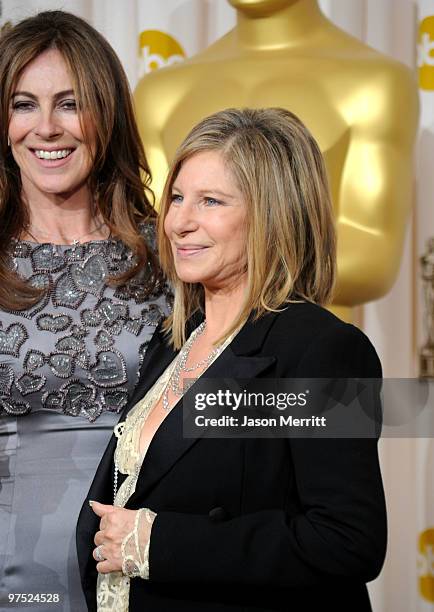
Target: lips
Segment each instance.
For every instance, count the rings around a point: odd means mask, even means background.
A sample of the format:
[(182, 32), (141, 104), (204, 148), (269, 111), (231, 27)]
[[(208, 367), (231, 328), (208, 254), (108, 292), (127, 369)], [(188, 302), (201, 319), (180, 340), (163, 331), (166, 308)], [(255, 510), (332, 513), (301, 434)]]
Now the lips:
[(49, 149), (39, 148), (33, 148), (29, 149), (38, 165), (44, 168), (57, 168), (64, 165), (69, 162), (76, 149), (66, 147), (64, 148)]
[(191, 244), (193, 245), (183, 245), (175, 244), (177, 256), (180, 257), (191, 257), (202, 253), (210, 247), (207, 246)]
[(66, 148), (62, 149), (56, 149), (52, 150), (48, 149), (32, 149), (33, 153), (40, 159), (50, 160), (54, 160), (68, 157), (74, 150), (71, 148)]

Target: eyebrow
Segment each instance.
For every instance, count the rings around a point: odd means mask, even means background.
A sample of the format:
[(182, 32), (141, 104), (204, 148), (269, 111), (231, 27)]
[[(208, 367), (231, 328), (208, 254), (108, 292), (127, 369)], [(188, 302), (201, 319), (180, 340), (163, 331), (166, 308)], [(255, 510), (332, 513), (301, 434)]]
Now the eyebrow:
[[(24, 96), (34, 100), (37, 100), (37, 96), (36, 96), (30, 92), (24, 91), (17, 91), (12, 94), (12, 99), (18, 96)], [(74, 95), (74, 91), (71, 89), (67, 90), (64, 90), (56, 93), (53, 97), (56, 99), (68, 95)]]
[[(211, 189), (213, 188), (209, 189), (201, 190), (197, 193), (202, 196), (204, 195), (208, 195), (208, 196), (212, 194), (225, 199), (234, 199), (236, 196), (221, 191), (217, 189)], [(174, 184), (172, 187), (172, 191), (177, 191), (182, 194), (182, 190)]]

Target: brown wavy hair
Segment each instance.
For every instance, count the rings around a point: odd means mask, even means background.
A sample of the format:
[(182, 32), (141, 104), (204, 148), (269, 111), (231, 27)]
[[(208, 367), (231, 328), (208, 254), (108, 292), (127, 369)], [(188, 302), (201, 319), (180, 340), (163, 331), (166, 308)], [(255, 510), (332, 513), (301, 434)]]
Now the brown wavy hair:
[[(150, 291), (162, 277), (157, 258), (149, 248), (139, 230), (139, 224), (144, 221), (155, 223), (156, 214), (152, 205), (153, 195), (149, 187), (151, 175), (136, 124), (128, 80), (117, 56), (105, 38), (83, 19), (62, 11), (46, 11), (25, 19), (3, 33), (0, 38), (0, 191), (0, 307), (12, 310), (24, 310), (41, 298), (41, 290), (32, 287), (13, 272), (10, 259), (11, 240), (18, 239), (29, 222), (28, 210), (21, 198), (21, 175), (8, 144), (8, 131), (11, 98), (19, 78), (26, 66), (42, 53), (50, 49), (57, 49), (62, 55), (71, 73), (79, 111), (84, 109), (96, 132), (96, 149), (88, 182), (91, 192), (95, 194), (97, 210), (115, 237), (123, 241), (132, 251), (135, 257), (135, 265), (126, 272), (110, 280), (110, 284), (117, 286), (124, 284), (149, 262), (151, 268)], [(86, 125), (81, 114), (80, 120), (87, 143)]]
[(259, 109), (228, 109), (207, 117), (195, 126), (178, 149), (172, 163), (164, 190), (158, 224), (160, 262), (174, 288), (175, 296), (173, 314), (165, 321), (165, 329), (170, 334), (173, 345), (178, 348), (185, 342), (186, 321), (194, 312), (204, 309), (204, 292), (200, 284), (182, 282), (177, 276), (170, 242), (164, 231), (164, 221), (171, 204), (172, 187), (184, 162), (194, 155), (204, 151), (220, 152), (247, 204), (247, 265), (248, 283), (245, 301), (242, 310), (233, 324), (218, 341), (222, 341), (243, 324), (253, 312), (255, 319), (270, 311), (279, 310), (291, 301), (306, 300), (325, 305), (331, 298), (336, 272), (336, 240), (334, 219), (325, 164), (317, 143), (307, 128), (293, 113), (281, 108)]

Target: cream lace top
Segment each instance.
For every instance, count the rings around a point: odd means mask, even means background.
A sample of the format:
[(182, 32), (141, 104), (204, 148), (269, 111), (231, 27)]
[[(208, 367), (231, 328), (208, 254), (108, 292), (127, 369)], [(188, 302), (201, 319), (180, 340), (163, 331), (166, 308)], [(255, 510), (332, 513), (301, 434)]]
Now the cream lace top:
[[(106, 574), (98, 574), (97, 587), (97, 612), (129, 612), (129, 599), (130, 579), (139, 577), (143, 579), (149, 579), (149, 548), (152, 524), (155, 518), (156, 514), (145, 507), (137, 512), (134, 529), (123, 541), (121, 550), (123, 559), (122, 572), (113, 572)], [(159, 400), (170, 379), (179, 357), (179, 353), (144, 397), (133, 408), (128, 414), (125, 421), (118, 424), (113, 431), (118, 439), (115, 455), (115, 464), (120, 472), (128, 475), (117, 491), (114, 500), (114, 505), (124, 507), (131, 496), (135, 491), (139, 473), (146, 454), (140, 455), (139, 446), (141, 430), (148, 416)], [(226, 339), (219, 352), (208, 365), (210, 366), (232, 340), (237, 332)]]

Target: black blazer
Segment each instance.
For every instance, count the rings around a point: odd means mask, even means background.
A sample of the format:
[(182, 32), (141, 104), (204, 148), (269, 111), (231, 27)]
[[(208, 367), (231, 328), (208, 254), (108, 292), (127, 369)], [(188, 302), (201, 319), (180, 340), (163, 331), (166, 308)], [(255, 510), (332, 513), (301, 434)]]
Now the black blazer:
[[(141, 469), (137, 489), (126, 506), (131, 509), (148, 507), (158, 514), (152, 529), (150, 551), (150, 580), (132, 579), (130, 594), (130, 611), (228, 612), (281, 610), (311, 612), (324, 609), (367, 612), (371, 610), (365, 583), (376, 577), (382, 566), (386, 544), (386, 518), (376, 439), (187, 439), (182, 437), (182, 407), (180, 402), (171, 411), (154, 436)], [(365, 335), (356, 328), (342, 322), (326, 310), (309, 303), (296, 303), (279, 313), (268, 313), (256, 322), (248, 322), (207, 372), (206, 377), (252, 378), (257, 377), (381, 377), (381, 368), (376, 352)], [(88, 499), (113, 504), (113, 456), (116, 440), (113, 436), (102, 459), (79, 517), (77, 536), (78, 555), (83, 586), (90, 610), (95, 610), (96, 572), (92, 556), (93, 540), (99, 521), (88, 506)], [(175, 355), (158, 328), (146, 352), (137, 389), (121, 420), (157, 379)]]

